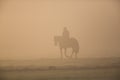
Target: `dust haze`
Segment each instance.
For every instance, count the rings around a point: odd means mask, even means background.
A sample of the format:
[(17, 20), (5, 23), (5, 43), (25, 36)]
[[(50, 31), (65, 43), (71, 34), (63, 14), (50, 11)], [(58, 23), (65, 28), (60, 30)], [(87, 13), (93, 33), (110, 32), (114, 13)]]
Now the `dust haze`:
[(30, 59), (51, 58), (58, 58), (60, 57), (60, 53), (59, 48), (54, 46), (54, 42), (53, 37), (56, 35), (62, 35), (63, 29), (65, 27), (67, 27), (70, 32), (70, 36), (76, 38), (79, 42), (80, 47), (80, 51), (78, 55), (79, 58), (90, 57), (120, 57), (120, 2), (117, 0), (90, 0), (92, 1), (84, 0), (66, 0), (62, 1), (52, 0), (44, 0), (46, 1), (40, 0), (1, 0), (0, 3), (0, 59), (6, 60), (15, 59)]

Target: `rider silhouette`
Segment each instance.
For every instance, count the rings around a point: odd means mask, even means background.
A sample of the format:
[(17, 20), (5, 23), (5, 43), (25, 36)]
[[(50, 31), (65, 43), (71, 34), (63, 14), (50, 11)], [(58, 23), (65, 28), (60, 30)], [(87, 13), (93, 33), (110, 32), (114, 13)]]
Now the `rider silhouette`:
[(70, 35), (68, 30), (65, 26), (63, 30), (63, 35), (62, 35), (65, 41), (69, 40), (70, 36)]

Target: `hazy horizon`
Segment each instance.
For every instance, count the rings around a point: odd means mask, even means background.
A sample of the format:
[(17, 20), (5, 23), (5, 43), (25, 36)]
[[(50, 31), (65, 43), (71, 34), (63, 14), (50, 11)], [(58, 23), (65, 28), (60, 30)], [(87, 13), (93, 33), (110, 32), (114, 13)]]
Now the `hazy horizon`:
[(36, 1), (30, 0), (26, 0), (22, 1), (18, 0), (1, 0), (0, 3), (0, 55), (0, 59), (29, 59), (50, 58), (59, 58), (60, 54), (59, 47), (54, 45), (54, 36), (58, 35), (62, 35), (63, 29), (65, 27), (67, 27), (70, 32), (70, 36), (76, 38), (79, 42), (80, 48), (80, 52), (78, 53), (78, 57), (80, 58), (95, 57), (120, 57), (120, 2), (117, 0), (106, 0), (102, 1), (98, 0), (94, 1), (94, 0), (90, 1), (86, 0), (67, 0), (63, 1), (51, 0), (34, 0)]

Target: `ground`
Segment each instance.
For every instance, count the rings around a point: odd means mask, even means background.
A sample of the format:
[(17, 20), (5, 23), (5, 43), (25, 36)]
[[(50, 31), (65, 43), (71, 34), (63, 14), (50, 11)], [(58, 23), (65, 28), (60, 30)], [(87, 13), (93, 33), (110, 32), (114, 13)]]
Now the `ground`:
[(91, 59), (85, 60), (86, 59), (72, 60), (66, 60), (60, 61), (62, 60), (58, 60), (52, 59), (54, 60), (48, 59), (50, 60), (43, 59), (45, 60), (29, 61), (7, 61), (1, 62), (0, 76), (0, 80), (120, 80), (120, 70), (119, 59), (93, 59), (95, 60)]

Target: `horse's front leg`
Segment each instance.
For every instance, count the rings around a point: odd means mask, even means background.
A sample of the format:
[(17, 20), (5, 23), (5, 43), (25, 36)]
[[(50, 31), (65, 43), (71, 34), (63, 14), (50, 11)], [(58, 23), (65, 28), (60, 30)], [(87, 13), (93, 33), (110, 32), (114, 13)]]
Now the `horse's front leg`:
[(64, 48), (64, 53), (66, 57), (70, 57), (67, 55), (67, 48)]
[(63, 59), (62, 47), (61, 49), (60, 47), (61, 59)]

